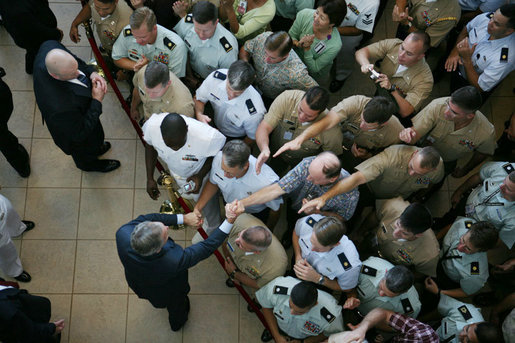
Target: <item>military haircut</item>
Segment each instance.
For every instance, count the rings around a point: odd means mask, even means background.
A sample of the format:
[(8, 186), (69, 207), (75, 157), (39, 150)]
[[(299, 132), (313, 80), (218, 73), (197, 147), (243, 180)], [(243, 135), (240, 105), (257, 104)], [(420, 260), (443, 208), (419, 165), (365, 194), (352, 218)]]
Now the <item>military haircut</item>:
[(247, 62), (242, 60), (238, 60), (233, 62), (229, 68), (227, 77), (230, 86), (233, 90), (238, 91), (243, 91), (249, 87), (254, 81), (256, 77), (255, 69)]
[(515, 29), (515, 4), (506, 4), (502, 6), (499, 9), (502, 15), (508, 18), (508, 22), (506, 26), (511, 29)]
[(192, 14), (193, 18), (197, 23), (201, 24), (205, 24), (209, 22), (215, 22), (218, 18), (218, 11), (215, 5), (208, 1), (200, 1), (195, 3), (192, 9)]
[(146, 87), (150, 89), (154, 88), (159, 85), (165, 87), (170, 80), (169, 70), (167, 66), (163, 63), (156, 61), (151, 61), (147, 66), (144, 73), (144, 82)]
[(345, 18), (347, 11), (347, 6), (344, 0), (322, 0), (318, 2), (317, 7), (321, 7), (326, 15), (329, 17), (329, 22), (336, 27), (340, 25), (340, 24)]
[(323, 218), (316, 223), (313, 228), (313, 231), (319, 243), (325, 247), (334, 246), (339, 242), (346, 232), (346, 228), (343, 222), (337, 218), (332, 216), (328, 216)]
[(431, 227), (433, 220), (432, 216), (430, 212), (426, 206), (420, 203), (412, 203), (403, 211), (400, 217), (400, 221), (401, 227), (407, 230), (416, 235), (422, 233)]
[(271, 231), (267, 228), (262, 226), (253, 226), (246, 229), (242, 232), (242, 239), (247, 243), (253, 247), (258, 251), (263, 251), (271, 245), (272, 241), (272, 235)]
[(150, 8), (146, 7), (142, 7), (137, 9), (132, 13), (130, 17), (130, 21), (129, 21), (131, 29), (139, 29), (144, 22), (145, 22), (147, 31), (151, 32), (157, 23), (157, 19), (154, 13)]
[(187, 134), (188, 128), (186, 123), (182, 116), (176, 113), (168, 113), (163, 120), (160, 127), (163, 138), (166, 141), (178, 142), (179, 143), (184, 142)]
[(130, 238), (130, 242), (131, 248), (139, 254), (143, 256), (148, 256), (159, 252), (163, 245), (162, 230), (162, 226), (155, 222), (145, 221), (137, 225), (132, 232)]
[(497, 327), (493, 323), (487, 322), (478, 323), (475, 329), (475, 333), (479, 343), (483, 343), (500, 342), (502, 341), (501, 336), (502, 336)]
[(312, 308), (316, 303), (318, 298), (318, 292), (316, 286), (311, 282), (305, 281), (301, 281), (293, 287), (290, 296), (290, 298), (294, 305), (302, 309)]
[(325, 111), (329, 103), (330, 97), (329, 92), (325, 89), (319, 86), (313, 86), (307, 90), (303, 97), (306, 101), (307, 104), (311, 110), (320, 112)]
[(499, 237), (498, 232), (494, 225), (486, 221), (480, 221), (471, 225), (469, 229), (470, 235), (469, 241), (474, 247), (480, 251), (486, 251), (495, 247)]
[(413, 286), (414, 282), (414, 277), (412, 272), (405, 266), (401, 265), (397, 265), (387, 271), (385, 277), (385, 283), (387, 288), (392, 292), (397, 294), (401, 294), (406, 292)]
[(439, 164), (441, 157), (439, 153), (434, 147), (430, 146), (418, 150), (418, 154), (420, 155), (420, 166), (421, 168), (433, 170), (437, 168)]
[(249, 159), (251, 152), (250, 147), (241, 140), (232, 140), (227, 142), (223, 148), (222, 153), (224, 164), (231, 168), (237, 167), (243, 169), (246, 165)]
[(264, 45), (264, 49), (275, 52), (277, 51), (281, 57), (287, 56), (293, 47), (293, 41), (288, 33), (284, 31), (278, 31), (274, 32), (266, 38)]
[(473, 113), (477, 111), (481, 107), (482, 103), (482, 99), (480, 91), (476, 87), (472, 86), (466, 86), (458, 89), (451, 94), (451, 100), (453, 104), (454, 104), (464, 111), (469, 113)]
[(431, 39), (429, 35), (424, 31), (417, 31), (410, 33), (407, 38), (409, 38), (415, 42), (422, 41), (422, 52), (420, 53), (424, 53), (430, 48), (431, 44)]
[(375, 96), (366, 104), (363, 113), (363, 117), (365, 121), (370, 124), (375, 123), (381, 124), (386, 123), (397, 110), (395, 105), (391, 99), (383, 96)]

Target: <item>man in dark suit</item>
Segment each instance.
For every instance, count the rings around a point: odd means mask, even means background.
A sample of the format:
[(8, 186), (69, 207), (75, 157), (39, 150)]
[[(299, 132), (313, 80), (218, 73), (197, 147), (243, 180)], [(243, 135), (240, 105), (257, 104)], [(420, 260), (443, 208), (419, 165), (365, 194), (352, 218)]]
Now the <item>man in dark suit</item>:
[(51, 303), (47, 298), (31, 295), (25, 290), (18, 289), (17, 283), (7, 282), (0, 278), (0, 341), (7, 343), (47, 343), (60, 341), (60, 334), (64, 327), (64, 319), (49, 323), (51, 315)]
[(168, 237), (168, 225), (174, 225), (184, 223), (190, 225), (198, 225), (200, 220), (194, 212), (184, 215), (152, 214), (142, 215), (121, 227), (116, 234), (116, 238), (119, 257), (124, 267), (127, 281), (132, 290), (141, 298), (149, 300), (155, 308), (167, 308), (169, 315), (169, 321), (172, 331), (179, 331), (187, 320), (190, 306), (187, 295), (190, 289), (188, 281), (188, 269), (207, 257), (222, 244), (229, 233), (236, 218), (240, 213), (237, 204), (230, 203), (226, 205), (226, 214), (227, 220), (211, 233), (207, 239), (184, 249)]
[(28, 74), (32, 74), (33, 70), (34, 59), (41, 44), (48, 40), (61, 40), (63, 37), (63, 32), (57, 28), (57, 21), (55, 16), (49, 7), (48, 0), (19, 0), (15, 1), (5, 0), (0, 0), (0, 14), (2, 17), (3, 24), (17, 45), (26, 50), (26, 54), (25, 58), (26, 64), (25, 69)]
[(63, 45), (56, 41), (46, 41), (41, 46), (34, 63), (34, 89), (36, 101), (56, 145), (63, 150), (66, 154), (71, 155), (77, 167), (84, 171), (110, 172), (120, 166), (120, 161), (107, 159), (99, 160), (98, 156), (104, 154), (111, 146), (109, 142), (104, 142), (104, 132), (99, 118), (102, 112), (102, 101), (107, 90), (107, 85), (104, 79), (94, 72), (92, 67), (87, 65), (81, 60), (69, 52)]

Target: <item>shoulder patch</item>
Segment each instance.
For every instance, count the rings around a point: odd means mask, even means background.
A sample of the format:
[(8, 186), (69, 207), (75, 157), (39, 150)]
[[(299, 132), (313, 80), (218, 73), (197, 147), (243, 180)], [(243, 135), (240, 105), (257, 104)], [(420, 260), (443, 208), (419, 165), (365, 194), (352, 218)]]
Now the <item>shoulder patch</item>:
[(132, 30), (129, 28), (128, 28), (124, 30), (124, 37), (132, 36)]
[(480, 273), (479, 266), (479, 262), (472, 262), (471, 265), (471, 269), (470, 271), (471, 275), (479, 275)]
[(217, 71), (215, 71), (214, 76), (213, 74), (214, 78), (221, 80), (225, 80), (227, 76), (221, 72)]
[(363, 274), (374, 277), (377, 275), (377, 269), (364, 265), (362, 265), (360, 273), (361, 272)]
[(255, 115), (253, 114), (257, 113), (257, 110), (254, 105), (251, 99), (247, 99), (245, 102), (246, 105), (248, 109), (250, 115)]
[(345, 254), (343, 252), (338, 255), (338, 259), (339, 259), (341, 263), (344, 268), (344, 270), (348, 270), (352, 268), (352, 266), (348, 260)]
[(193, 17), (191, 13), (189, 14), (187, 14), (185, 18), (185, 22), (188, 23), (193, 23)]
[(287, 287), (279, 286), (275, 286), (274, 289), (273, 294), (276, 294), (287, 295), (288, 291), (288, 289)]
[(507, 174), (509, 174), (515, 170), (515, 168), (511, 163), (507, 163), (501, 167), (505, 170)]
[(467, 229), (471, 229), (470, 228), (473, 224), (475, 222), (471, 221), (465, 221), (464, 224)]
[(306, 220), (306, 222), (309, 226), (314, 227), (314, 226), (317, 222), (314, 218), (310, 217), (309, 216)]
[(322, 317), (330, 323), (334, 321), (336, 317), (327, 309), (327, 308), (323, 307), (320, 309), (320, 313)]
[(169, 50), (173, 51), (173, 50), (176, 46), (176, 44), (171, 41), (168, 37), (164, 37), (163, 42), (164, 44)]
[(401, 299), (401, 303), (403, 307), (405, 314), (409, 314), (414, 312), (413, 306), (412, 305), (408, 298), (403, 298), (405, 299)]
[(486, 14), (487, 17), (491, 19), (494, 15), (494, 12), (489, 12), (491, 13)]
[(509, 49), (508, 47), (504, 47), (501, 49), (500, 62), (502, 62), (507, 63), (508, 59), (508, 53)]
[(229, 42), (226, 37), (221, 37), (219, 41), (220, 41), (220, 43), (226, 52), (227, 53), (234, 49), (233, 48), (231, 44)]
[(472, 314), (471, 314), (466, 306), (467, 305), (463, 305), (463, 306), (458, 307), (458, 309), (460, 313), (464, 319), (464, 320), (468, 320), (472, 318)]

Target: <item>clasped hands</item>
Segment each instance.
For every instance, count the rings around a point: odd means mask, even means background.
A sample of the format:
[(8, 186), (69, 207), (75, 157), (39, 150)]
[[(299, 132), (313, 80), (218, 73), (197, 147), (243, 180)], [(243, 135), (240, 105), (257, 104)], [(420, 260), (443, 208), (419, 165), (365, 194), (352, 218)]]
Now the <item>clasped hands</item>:
[(297, 277), (302, 280), (306, 281), (310, 281), (315, 283), (319, 283), (318, 282), (321, 276), (306, 260), (307, 259), (300, 258), (302, 259), (298, 259), (293, 267), (293, 269)]

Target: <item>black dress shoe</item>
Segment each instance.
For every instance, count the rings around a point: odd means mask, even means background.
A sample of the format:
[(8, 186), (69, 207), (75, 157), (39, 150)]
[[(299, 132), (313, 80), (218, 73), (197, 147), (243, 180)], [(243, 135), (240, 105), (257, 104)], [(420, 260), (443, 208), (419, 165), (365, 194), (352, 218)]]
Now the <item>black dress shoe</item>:
[(105, 141), (100, 148), (98, 155), (99, 156), (105, 154), (111, 147), (111, 143), (107, 141)]
[(17, 171), (20, 176), (25, 178), (29, 176), (31, 171), (30, 166), (29, 159), (29, 155), (27, 151), (22, 144), (18, 144), (17, 151), (17, 156), (15, 160), (8, 161), (16, 171)]
[(98, 160), (99, 164), (96, 168), (93, 168), (88, 171), (93, 171), (105, 173), (110, 172), (120, 167), (121, 163), (117, 160), (106, 159), (102, 160)]
[(340, 90), (343, 86), (345, 82), (345, 80), (341, 81), (335, 79), (330, 83), (329, 90), (332, 93), (334, 93)]
[(272, 334), (266, 329), (265, 328), (261, 336), (261, 341), (264, 342), (268, 342), (272, 340), (273, 338)]
[(24, 271), (18, 276), (13, 278), (20, 282), (30, 282), (31, 280), (31, 276), (25, 271)]
[(225, 281), (227, 287), (232, 288), (236, 287), (235, 286), (233, 280), (230, 278), (226, 279), (226, 283)]
[(35, 223), (31, 221), (22, 220), (22, 221), (26, 226), (26, 230), (25, 228), (24, 233), (29, 231), (33, 229), (34, 229), (35, 225)]

